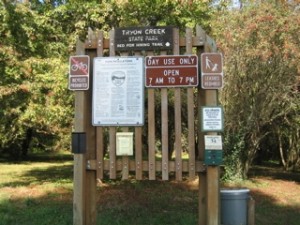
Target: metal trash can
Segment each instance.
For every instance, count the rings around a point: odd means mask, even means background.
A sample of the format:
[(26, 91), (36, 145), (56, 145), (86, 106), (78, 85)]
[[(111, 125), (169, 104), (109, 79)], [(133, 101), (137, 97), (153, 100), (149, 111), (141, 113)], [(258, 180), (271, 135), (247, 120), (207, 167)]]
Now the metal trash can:
[(224, 225), (247, 225), (248, 204), (249, 194), (249, 189), (221, 189), (221, 224)]

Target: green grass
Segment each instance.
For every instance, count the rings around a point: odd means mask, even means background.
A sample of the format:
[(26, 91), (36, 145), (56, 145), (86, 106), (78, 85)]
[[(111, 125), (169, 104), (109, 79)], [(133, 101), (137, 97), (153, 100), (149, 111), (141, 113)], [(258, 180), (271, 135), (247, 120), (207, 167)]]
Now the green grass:
[[(32, 161), (16, 163), (0, 162), (0, 225), (68, 225), (73, 223), (72, 184), (73, 169), (71, 157), (60, 158), (52, 159), (45, 157), (41, 158), (37, 157)], [(124, 181), (118, 181), (104, 180), (102, 185), (97, 188), (97, 225), (104, 225), (184, 225), (196, 225), (198, 220), (198, 181), (191, 181), (176, 182), (172, 181), (138, 181), (134, 180)], [(264, 173), (261, 177), (257, 171), (249, 180), (233, 184), (225, 184), (229, 186), (239, 186), (248, 187), (256, 201), (256, 225), (298, 225), (300, 220), (300, 182), (294, 177), (300, 177), (297, 173), (290, 177), (275, 176), (274, 170), (271, 177)]]
[(72, 203), (71, 199), (72, 193), (72, 161), (55, 161), (53, 162), (33, 162), (11, 163), (0, 163), (0, 225), (13, 225), (58, 224), (72, 224)]

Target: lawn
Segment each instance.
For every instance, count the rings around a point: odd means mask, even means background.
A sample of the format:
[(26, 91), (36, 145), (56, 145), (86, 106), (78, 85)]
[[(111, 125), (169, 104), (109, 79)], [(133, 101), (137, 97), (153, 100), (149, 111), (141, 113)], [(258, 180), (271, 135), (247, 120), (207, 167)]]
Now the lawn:
[[(61, 160), (29, 161), (16, 163), (0, 162), (0, 225), (72, 225), (72, 160), (68, 159)], [(198, 184), (197, 180), (180, 182), (170, 181), (166, 182), (160, 181), (138, 181), (134, 180), (124, 181), (116, 181), (104, 180), (98, 188), (98, 194), (97, 198), (98, 208), (97, 225), (165, 225), (169, 224), (176, 225), (197, 225), (197, 188)], [(300, 173), (284, 173), (277, 169), (257, 168), (252, 174), (249, 180), (233, 184), (226, 184), (226, 186), (239, 186), (248, 187), (256, 202), (256, 225), (298, 225), (300, 220)]]

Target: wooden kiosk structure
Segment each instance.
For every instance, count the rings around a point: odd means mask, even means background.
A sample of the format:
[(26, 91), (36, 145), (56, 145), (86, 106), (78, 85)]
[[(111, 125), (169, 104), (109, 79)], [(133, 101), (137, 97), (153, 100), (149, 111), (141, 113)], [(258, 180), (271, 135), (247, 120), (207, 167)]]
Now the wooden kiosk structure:
[[(83, 134), (84, 143), (83, 150), (75, 150), (74, 159), (74, 187), (73, 210), (73, 225), (96, 225), (96, 191), (97, 181), (106, 176), (113, 180), (121, 176), (123, 180), (130, 178), (139, 180), (146, 179), (153, 180), (157, 179), (168, 180), (171, 173), (175, 175), (175, 180), (181, 181), (184, 175), (192, 179), (199, 175), (199, 225), (220, 225), (219, 166), (204, 166), (204, 134), (216, 135), (216, 132), (201, 132), (200, 106), (217, 106), (217, 90), (205, 89), (198, 87), (173, 88), (174, 94), (174, 121), (169, 121), (168, 103), (168, 88), (145, 88), (147, 109), (146, 122), (144, 126), (128, 127), (104, 127), (92, 125), (92, 94), (93, 58), (105, 56), (112, 57), (117, 55), (126, 56), (175, 55), (184, 55), (197, 54), (200, 60), (201, 53), (217, 51), (215, 43), (204, 31), (201, 27), (197, 25), (195, 37), (191, 28), (186, 28), (185, 35), (181, 36), (177, 28), (173, 28), (173, 42), (171, 51), (141, 51), (117, 52), (115, 48), (115, 33), (113, 29), (109, 34), (109, 38), (104, 38), (104, 32), (100, 31), (95, 32), (89, 31), (88, 37), (85, 42), (77, 41), (76, 55), (88, 55), (90, 59), (90, 90), (75, 92), (75, 121), (74, 128), (75, 134)], [(134, 132), (134, 157), (124, 156), (116, 156), (116, 134), (118, 130)], [(182, 107), (187, 107), (188, 118), (187, 125), (188, 160), (182, 160)], [(168, 123), (174, 123), (174, 130), (175, 142), (174, 146), (175, 160), (169, 159), (169, 139), (171, 134), (168, 128)], [(156, 160), (156, 136), (159, 129), (161, 133), (161, 149), (162, 155), (160, 160)], [(158, 97), (161, 104), (160, 116), (155, 109), (155, 103)], [(157, 116), (161, 117), (161, 127), (155, 127)], [(183, 106), (182, 98), (186, 98), (187, 105)], [(145, 141), (145, 126), (147, 132)], [(105, 149), (109, 145), (109, 152)], [(145, 146), (143, 142), (148, 142)], [(143, 149), (146, 145), (148, 149)], [(109, 156), (104, 158), (105, 154)]]

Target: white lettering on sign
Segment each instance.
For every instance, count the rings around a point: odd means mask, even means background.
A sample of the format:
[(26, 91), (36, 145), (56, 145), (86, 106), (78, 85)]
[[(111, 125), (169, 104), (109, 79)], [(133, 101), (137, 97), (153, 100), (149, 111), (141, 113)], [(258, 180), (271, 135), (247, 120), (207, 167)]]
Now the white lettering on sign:
[(158, 41), (158, 37), (156, 36), (146, 36), (145, 39), (147, 41)]
[(163, 77), (159, 77), (158, 79), (157, 77), (155, 83), (158, 84), (163, 84), (164, 82), (164, 81)]
[(194, 77), (186, 77), (185, 82), (188, 83), (194, 83)]
[(161, 47), (163, 46), (163, 43), (151, 43), (152, 46)]
[(136, 46), (139, 47), (149, 47), (150, 45), (150, 43), (137, 43)]
[(176, 80), (175, 79), (174, 77), (168, 77), (168, 81), (170, 84), (174, 84)]
[(147, 65), (158, 65), (159, 63), (159, 59), (155, 59), (149, 58), (147, 61)]
[(158, 35), (156, 34), (160, 35), (165, 34), (165, 29), (146, 29), (145, 32), (145, 34), (150, 35)]
[(180, 58), (180, 61), (179, 61), (181, 65), (192, 65), (196, 62), (195, 61), (194, 62), (195, 58)]
[(132, 36), (127, 39), (131, 42), (138, 41), (142, 41), (140, 42), (144, 41), (144, 37), (142, 36)]
[(71, 83), (70, 86), (72, 88), (87, 88), (88, 86), (88, 84), (84, 83)]
[(125, 35), (142, 35), (143, 31), (141, 30), (122, 30), (122, 34)]
[(175, 65), (175, 58), (165, 58), (163, 61), (164, 65)]
[[(196, 55), (188, 56), (183, 56), (179, 55), (177, 56), (147, 56), (145, 60), (146, 64), (146, 79), (145, 81), (146, 87), (151, 87), (182, 86), (198, 86), (198, 59)], [(164, 78), (165, 79), (156, 79), (159, 78)]]
[(164, 73), (163, 71), (164, 76), (179, 76), (180, 72), (179, 74), (179, 70), (171, 69), (166, 69), (168, 70), (164, 70)]

